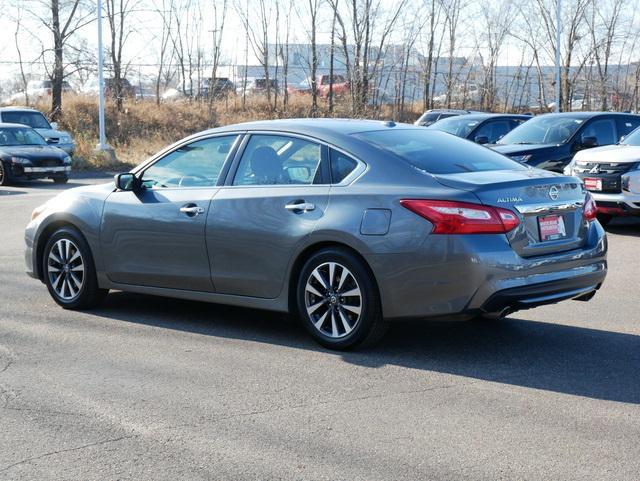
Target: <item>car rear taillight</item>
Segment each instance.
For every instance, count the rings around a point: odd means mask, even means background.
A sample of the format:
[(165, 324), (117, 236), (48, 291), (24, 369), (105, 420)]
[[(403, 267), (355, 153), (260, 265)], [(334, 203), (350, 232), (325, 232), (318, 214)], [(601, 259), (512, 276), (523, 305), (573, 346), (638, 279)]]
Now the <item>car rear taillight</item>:
[(517, 227), (520, 222), (518, 216), (512, 211), (507, 209), (463, 202), (419, 199), (404, 199), (400, 201), (401, 205), (429, 221), (433, 224), (432, 234), (487, 234), (506, 233)]
[(583, 219), (587, 221), (591, 221), (597, 218), (597, 207), (595, 202), (591, 194), (587, 191), (585, 198), (585, 202), (583, 208)]

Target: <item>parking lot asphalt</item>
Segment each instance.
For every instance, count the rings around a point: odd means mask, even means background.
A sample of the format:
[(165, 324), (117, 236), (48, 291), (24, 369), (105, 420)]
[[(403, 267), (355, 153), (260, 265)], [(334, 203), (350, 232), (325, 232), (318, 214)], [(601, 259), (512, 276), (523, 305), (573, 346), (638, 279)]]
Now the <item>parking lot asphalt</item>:
[(417, 322), (396, 324), (380, 345), (364, 352), (335, 353), (316, 346), (297, 324), (268, 312), (114, 292), (100, 309), (84, 312), (64, 311), (53, 302), (43, 284), (24, 275), (23, 231), (32, 209), (62, 189), (105, 180), (85, 177), (60, 187), (46, 180), (0, 189), (0, 479), (54, 480), (187, 479), (240, 480), (639, 480), (640, 465), (640, 221), (616, 221), (609, 228), (609, 274), (604, 286), (591, 302), (568, 302), (517, 313), (499, 322)]

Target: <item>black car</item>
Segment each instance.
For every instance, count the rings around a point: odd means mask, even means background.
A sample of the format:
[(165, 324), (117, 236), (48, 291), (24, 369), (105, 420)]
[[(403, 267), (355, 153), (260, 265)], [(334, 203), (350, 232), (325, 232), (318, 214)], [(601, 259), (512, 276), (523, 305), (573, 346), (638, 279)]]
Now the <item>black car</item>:
[(217, 77), (213, 79), (204, 79), (202, 83), (199, 96), (202, 98), (209, 98), (210, 93), (215, 98), (223, 98), (235, 92), (236, 88), (234, 84), (229, 78)]
[(481, 144), (494, 144), (512, 130), (531, 118), (531, 116), (514, 114), (502, 114), (479, 113), (475, 114), (460, 115), (443, 119), (432, 124), (427, 128), (443, 131), (475, 142)]
[(431, 109), (422, 114), (414, 123), (414, 125), (426, 127), (442, 119), (457, 116), (469, 114), (474, 112), (468, 110), (448, 109)]
[(527, 165), (562, 173), (564, 168), (578, 151), (594, 147), (615, 144), (623, 137), (640, 125), (640, 116), (626, 113), (598, 112), (572, 112), (568, 113), (545, 114), (533, 118), (510, 132), (497, 142), (492, 148), (501, 153)]
[(14, 181), (41, 178), (51, 178), (57, 183), (64, 183), (68, 181), (68, 176), (71, 169), (71, 158), (64, 150), (48, 145), (44, 138), (33, 129), (19, 124), (0, 123), (0, 185), (7, 185)]

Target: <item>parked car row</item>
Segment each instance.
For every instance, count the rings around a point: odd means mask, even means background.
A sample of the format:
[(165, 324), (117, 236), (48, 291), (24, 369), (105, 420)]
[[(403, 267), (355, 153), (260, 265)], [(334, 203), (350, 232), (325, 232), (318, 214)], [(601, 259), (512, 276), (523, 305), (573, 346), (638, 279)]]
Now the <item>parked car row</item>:
[(15, 181), (45, 178), (49, 178), (58, 184), (67, 182), (71, 168), (71, 158), (76, 148), (70, 133), (59, 131), (56, 123), (50, 123), (42, 113), (34, 109), (19, 107), (2, 107), (0, 111), (0, 185), (7, 185)]
[[(539, 115), (534, 117), (524, 115), (476, 113), (463, 111), (435, 110), (426, 113), (417, 121), (417, 125), (428, 125), (428, 129), (439, 130), (482, 144), (525, 165), (568, 175), (575, 175), (582, 179), (587, 190), (593, 193), (601, 223), (606, 224), (615, 216), (626, 215), (640, 215), (640, 149), (636, 148), (640, 146), (640, 116), (629, 113), (601, 112), (571, 112)], [(437, 120), (429, 122), (437, 116)]]

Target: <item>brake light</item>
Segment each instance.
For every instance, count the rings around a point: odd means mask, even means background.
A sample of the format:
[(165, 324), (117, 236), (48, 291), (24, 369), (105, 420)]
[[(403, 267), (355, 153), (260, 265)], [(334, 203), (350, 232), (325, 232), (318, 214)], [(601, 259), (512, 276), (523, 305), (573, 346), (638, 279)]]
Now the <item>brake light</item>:
[(596, 219), (597, 215), (597, 207), (595, 202), (591, 194), (587, 191), (585, 198), (585, 202), (583, 208), (583, 219), (587, 221), (591, 221)]
[(486, 206), (478, 204), (450, 201), (415, 199), (404, 199), (399, 202), (404, 207), (433, 223), (433, 234), (487, 234), (506, 233), (517, 227), (521, 223), (518, 217), (513, 211), (503, 208)]

